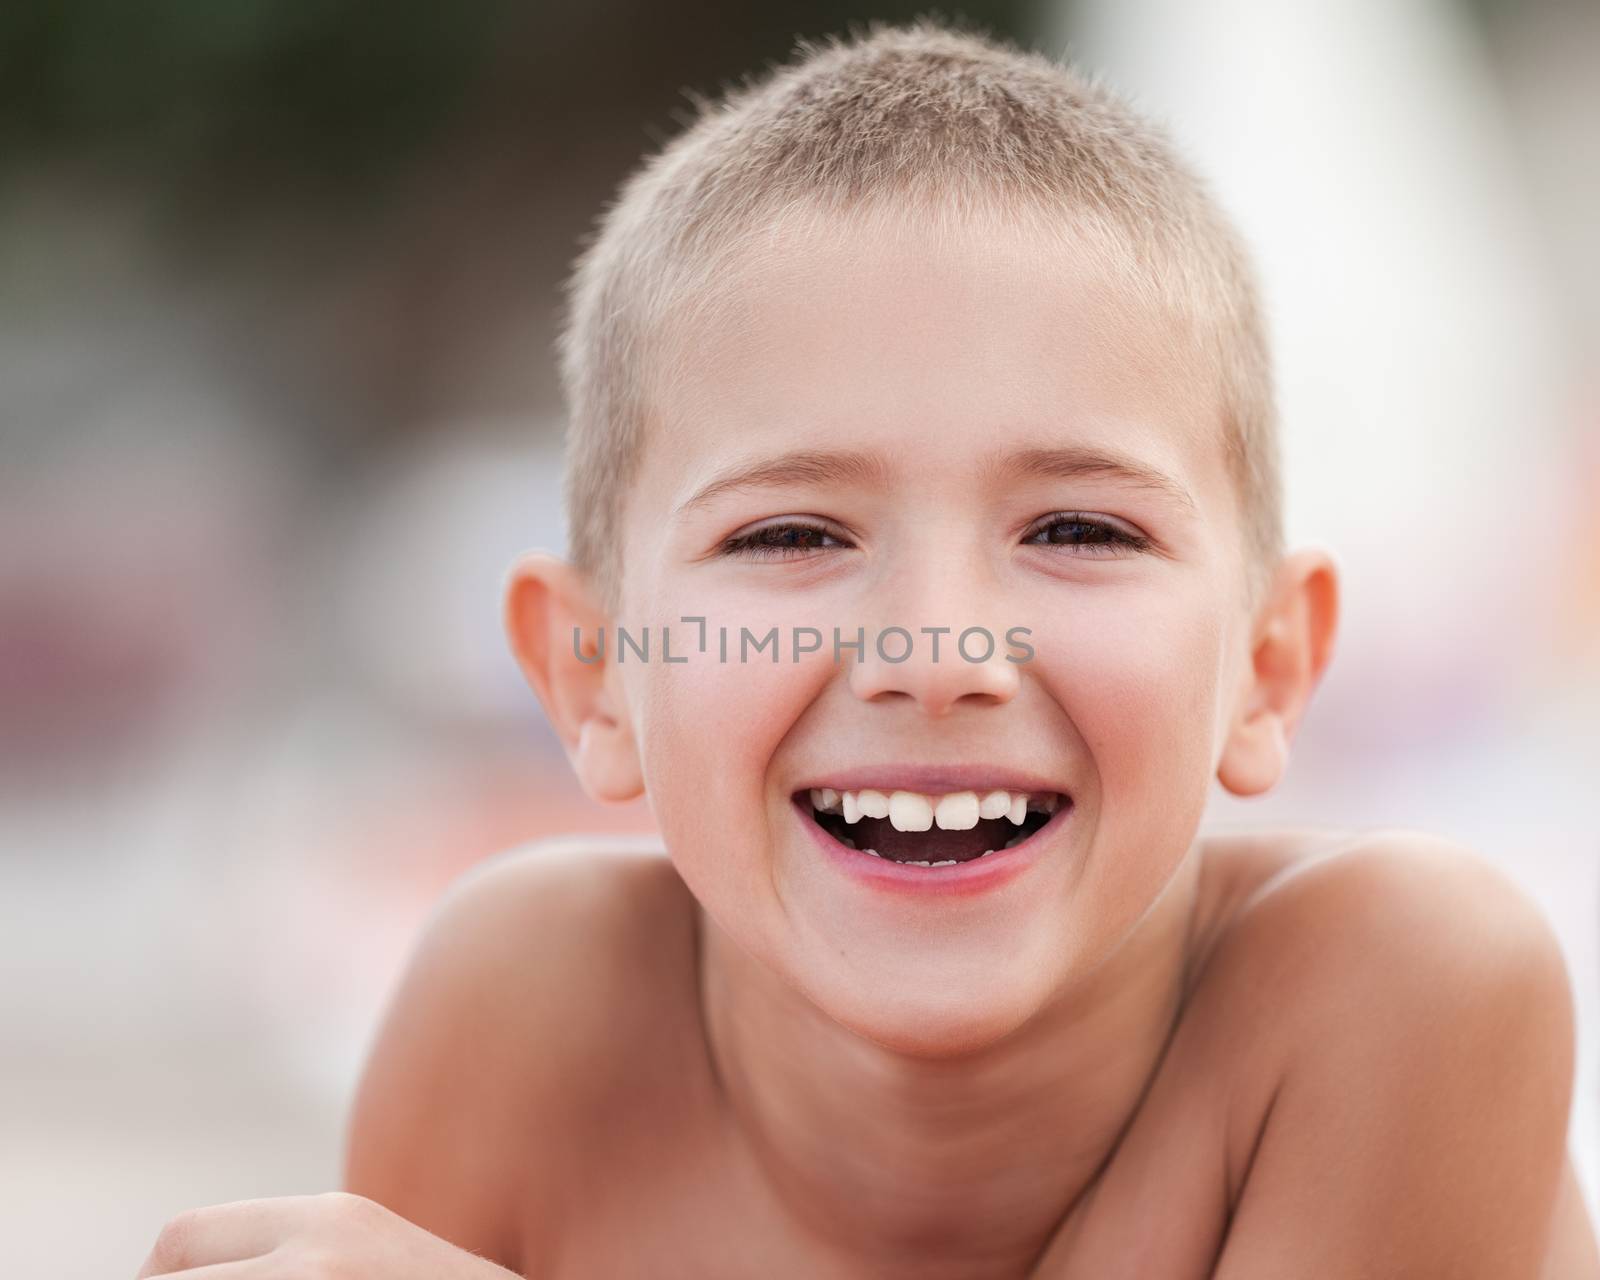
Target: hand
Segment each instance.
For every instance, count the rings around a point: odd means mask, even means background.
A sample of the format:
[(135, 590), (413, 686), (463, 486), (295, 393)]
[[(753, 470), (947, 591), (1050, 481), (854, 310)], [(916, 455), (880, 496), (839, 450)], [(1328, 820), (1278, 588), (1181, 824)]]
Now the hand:
[(516, 1274), (443, 1240), (370, 1199), (340, 1190), (318, 1194), (241, 1200), (184, 1211), (165, 1223), (137, 1278), (196, 1275), (207, 1280), (503, 1280)]

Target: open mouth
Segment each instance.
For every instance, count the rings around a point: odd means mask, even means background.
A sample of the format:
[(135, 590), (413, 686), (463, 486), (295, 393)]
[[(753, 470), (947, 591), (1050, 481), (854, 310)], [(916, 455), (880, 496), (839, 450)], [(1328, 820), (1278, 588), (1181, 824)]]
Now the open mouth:
[(796, 793), (794, 802), (833, 838), (846, 847), (899, 864), (930, 868), (953, 866), (991, 856), (1025, 842), (1073, 802), (1061, 792), (981, 791), (969, 790), (937, 795), (905, 791), (837, 791), (829, 787)]

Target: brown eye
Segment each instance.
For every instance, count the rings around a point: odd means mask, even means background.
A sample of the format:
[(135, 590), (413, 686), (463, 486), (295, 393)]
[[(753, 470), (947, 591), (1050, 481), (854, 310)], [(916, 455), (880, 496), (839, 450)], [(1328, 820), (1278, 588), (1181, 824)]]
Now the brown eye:
[(1079, 513), (1056, 513), (1033, 527), (1033, 531), (1024, 539), (1026, 544), (1061, 547), (1079, 547), (1090, 549), (1092, 554), (1103, 554), (1108, 549), (1113, 551), (1119, 547), (1137, 551), (1149, 546), (1149, 539), (1126, 531), (1110, 523), (1089, 518)]
[(1048, 526), (1042, 531), (1044, 541), (1051, 544), (1062, 544), (1103, 543), (1117, 540), (1119, 535), (1105, 526), (1086, 521), (1059, 521)]
[(755, 535), (755, 545), (788, 549), (810, 549), (824, 546), (827, 535), (823, 531), (810, 527), (790, 526), (764, 530)]
[(849, 545), (819, 525), (797, 522), (787, 522), (763, 527), (728, 539), (723, 545), (723, 554), (759, 558), (796, 558)]

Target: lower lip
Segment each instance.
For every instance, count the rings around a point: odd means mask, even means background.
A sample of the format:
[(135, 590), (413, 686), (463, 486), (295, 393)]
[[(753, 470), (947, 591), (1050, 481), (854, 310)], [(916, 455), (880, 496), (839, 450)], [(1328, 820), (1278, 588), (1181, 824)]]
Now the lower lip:
[(872, 888), (892, 892), (940, 895), (971, 895), (992, 891), (1016, 878), (1038, 861), (1045, 846), (1060, 831), (1075, 806), (1070, 802), (1061, 805), (1044, 825), (1023, 841), (1008, 849), (997, 849), (990, 855), (943, 867), (922, 867), (906, 865), (852, 849), (835, 839), (813, 819), (808, 808), (797, 797), (791, 802), (802, 827), (831, 863), (846, 874)]

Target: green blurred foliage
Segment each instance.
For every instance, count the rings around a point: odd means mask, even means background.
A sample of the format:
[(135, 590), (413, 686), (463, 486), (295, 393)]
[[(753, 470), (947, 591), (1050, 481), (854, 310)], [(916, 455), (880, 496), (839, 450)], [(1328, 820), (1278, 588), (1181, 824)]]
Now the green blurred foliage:
[(0, 178), (42, 164), (71, 163), (166, 187), (175, 199), (212, 204), (248, 194), (251, 201), (331, 197), (371, 188), (470, 116), (472, 130), (518, 133), (532, 152), (561, 153), (549, 135), (577, 138), (621, 128), (644, 146), (671, 130), (667, 117), (681, 115), (683, 87), (705, 91), (789, 53), (795, 34), (819, 35), (874, 18), (897, 22), (931, 10), (1017, 36), (1022, 3), (985, 0), (953, 12), (918, 3), (769, 2), (662, 5), (646, 0), (458, 0), (450, 4), (397, 0), (382, 5), (343, 0), (13, 0), (0, 7)]
[(494, 35), (511, 7), (509, 0), (472, 0), (448, 5), (400, 0), (381, 6), (346, 0), (300, 3), (266, 0), (19, 0), (0, 7), (0, 151), (9, 167), (62, 155), (147, 173), (159, 181), (224, 177), (246, 163), (260, 178), (341, 184), (374, 176), (404, 160), (448, 118), (486, 62)]

